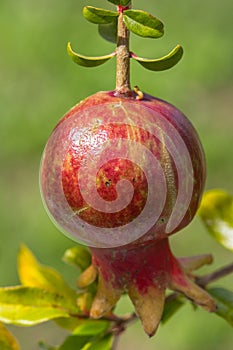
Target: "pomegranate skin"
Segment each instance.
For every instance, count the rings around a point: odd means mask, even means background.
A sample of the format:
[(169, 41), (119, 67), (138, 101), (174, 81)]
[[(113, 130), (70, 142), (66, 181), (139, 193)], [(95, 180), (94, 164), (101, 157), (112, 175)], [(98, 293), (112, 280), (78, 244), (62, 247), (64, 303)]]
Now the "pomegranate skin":
[(79, 288), (85, 288), (98, 277), (97, 291), (89, 312), (90, 317), (99, 318), (110, 312), (124, 292), (128, 293), (146, 333), (151, 336), (155, 333), (163, 313), (166, 289), (168, 288), (184, 294), (188, 299), (210, 311), (214, 311), (216, 307), (213, 299), (207, 292), (195, 284), (192, 270), (212, 261), (211, 255), (176, 259), (169, 248), (168, 237), (190, 223), (196, 213), (204, 187), (206, 174), (204, 153), (197, 134), (189, 120), (175, 107), (164, 101), (145, 94), (141, 101), (134, 97), (119, 97), (112, 91), (96, 93), (73, 107), (59, 122), (52, 133), (45, 148), (41, 162), (40, 181), (41, 191), (45, 206), (55, 223), (75, 240), (88, 245), (92, 254), (92, 263), (80, 276), (78, 282)]
[(52, 133), (45, 148), (41, 164), (40, 181), (42, 197), (50, 215), (57, 225), (75, 240), (93, 247), (114, 247), (148, 241), (160, 240), (178, 231), (190, 223), (196, 213), (204, 187), (206, 174), (204, 153), (196, 131), (187, 118), (174, 106), (164, 101), (145, 94), (143, 99), (118, 97), (111, 92), (99, 92), (85, 99), (72, 108), (59, 122)]

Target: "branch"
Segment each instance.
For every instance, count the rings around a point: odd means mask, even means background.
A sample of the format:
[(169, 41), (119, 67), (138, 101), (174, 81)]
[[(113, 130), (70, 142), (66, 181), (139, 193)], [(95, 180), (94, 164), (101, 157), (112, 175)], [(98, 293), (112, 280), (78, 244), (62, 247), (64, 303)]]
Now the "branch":
[(199, 277), (196, 278), (196, 283), (202, 287), (205, 287), (206, 285), (215, 281), (230, 274), (231, 273), (233, 273), (233, 263), (230, 264), (225, 266), (209, 274)]
[(120, 336), (120, 334), (118, 334), (114, 336), (114, 338), (111, 350), (117, 350), (118, 343)]

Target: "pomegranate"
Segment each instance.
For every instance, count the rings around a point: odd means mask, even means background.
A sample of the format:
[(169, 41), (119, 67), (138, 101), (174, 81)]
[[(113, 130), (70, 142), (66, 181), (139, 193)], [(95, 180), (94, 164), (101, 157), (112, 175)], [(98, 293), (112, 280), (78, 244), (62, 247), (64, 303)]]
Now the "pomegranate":
[(80, 279), (80, 287), (91, 271), (90, 283), (98, 271), (99, 287), (90, 313), (92, 317), (97, 318), (110, 311), (124, 291), (128, 293), (144, 326), (146, 332), (151, 335), (155, 332), (162, 314), (166, 287), (183, 293), (190, 299), (209, 310), (213, 310), (215, 305), (211, 297), (191, 280), (178, 260), (172, 255), (168, 242), (168, 237), (184, 227), (192, 220), (197, 210), (205, 182), (205, 161), (203, 151), (197, 133), (186, 117), (177, 109), (169, 103), (144, 94), (142, 100), (137, 100), (135, 94), (131, 97), (118, 97), (113, 91), (96, 93), (78, 104), (65, 115), (55, 128), (47, 143), (42, 159), (40, 181), (45, 204), (50, 214), (60, 228), (67, 232), (75, 239), (90, 246), (93, 258), (93, 265)]
[[(151, 336), (155, 333), (162, 315), (165, 299), (165, 292), (167, 288), (184, 294), (188, 299), (210, 311), (215, 311), (215, 303), (211, 296), (196, 284), (190, 270), (212, 260), (210, 256), (176, 259), (170, 250), (168, 237), (188, 225), (195, 215), (202, 195), (206, 177), (205, 160), (202, 147), (195, 129), (186, 117), (177, 108), (162, 100), (143, 93), (137, 88), (131, 92), (129, 80), (129, 58), (135, 58), (148, 69), (157, 70), (171, 68), (183, 54), (180, 46), (171, 54), (159, 60), (146, 60), (138, 57), (129, 50), (129, 31), (126, 27), (124, 17), (125, 12), (136, 20), (148, 19), (157, 29), (153, 35), (160, 36), (163, 32), (163, 25), (146, 13), (129, 11), (130, 1), (114, 1), (118, 6), (118, 31), (117, 50), (107, 58), (115, 56), (117, 60), (116, 79), (116, 87), (115, 91), (99, 92), (87, 98), (76, 105), (62, 118), (53, 131), (46, 145), (41, 163), (40, 182), (42, 197), (49, 214), (59, 228), (75, 240), (90, 247), (92, 255), (92, 264), (80, 277), (78, 283), (80, 288), (85, 287), (98, 278), (97, 292), (90, 310), (90, 317), (99, 318), (111, 311), (122, 294), (126, 291), (132, 301), (146, 333)], [(93, 61), (74, 53), (68, 45), (70, 56), (80, 65), (93, 65)], [(103, 10), (95, 9), (100, 17)], [(138, 27), (132, 27), (138, 34)], [(90, 17), (95, 21), (97, 17)], [(102, 57), (101, 62), (107, 60)]]

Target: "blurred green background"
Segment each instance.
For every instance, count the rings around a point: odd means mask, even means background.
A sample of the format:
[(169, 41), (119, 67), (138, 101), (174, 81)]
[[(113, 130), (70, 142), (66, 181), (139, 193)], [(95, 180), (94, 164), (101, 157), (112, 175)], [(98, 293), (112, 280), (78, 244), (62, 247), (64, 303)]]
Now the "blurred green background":
[[(100, 90), (110, 90), (114, 88), (115, 74), (115, 63), (113, 59), (102, 67), (88, 69), (75, 66), (66, 54), (66, 43), (70, 40), (75, 50), (88, 55), (102, 55), (113, 51), (113, 45), (98, 37), (97, 28), (82, 18), (81, 9), (86, 5), (113, 8), (106, 0), (93, 1), (63, 0), (0, 0), (0, 34), (1, 38), (0, 61), (0, 112), (1, 167), (0, 180), (1, 203), (0, 286), (18, 284), (16, 269), (17, 251), (22, 242), (28, 245), (43, 263), (52, 265), (65, 275), (67, 280), (74, 286), (77, 272), (63, 263), (60, 258), (66, 248), (71, 247), (74, 243), (60, 233), (49, 220), (41, 202), (38, 183), (38, 174), (41, 154), (52, 129), (64, 113), (81, 99)], [(146, 1), (134, 0), (134, 7), (146, 10), (160, 18), (165, 24), (165, 36), (158, 40), (143, 39), (132, 35), (131, 49), (141, 56), (151, 58), (160, 57), (179, 43), (185, 48), (185, 54), (180, 64), (169, 71), (154, 73), (145, 70), (134, 61), (131, 67), (131, 85), (138, 85), (144, 91), (173, 103), (187, 115), (198, 130), (206, 152), (208, 175), (206, 189), (215, 187), (224, 188), (233, 194), (233, 117), (232, 113), (233, 105), (233, 31), (232, 24), (233, 0), (214, 1), (210, 0), (180, 0)], [(229, 325), (216, 316), (199, 309), (195, 312), (188, 304), (173, 317), (167, 325), (161, 326), (155, 338), (148, 339), (143, 333), (139, 324), (131, 327), (122, 338), (118, 350), (134, 349), (153, 350), (194, 350), (198, 349), (213, 350), (232, 350), (233, 332)], [(198, 254), (212, 252), (216, 258), (212, 267), (202, 269), (202, 274), (232, 261), (232, 254), (221, 247), (207, 234), (197, 217), (189, 227), (171, 238), (173, 250), (176, 255)], [(51, 323), (31, 328), (10, 327), (20, 340), (23, 350), (37, 350), (37, 340), (44, 339), (56, 345), (64, 334)], [(127, 312), (133, 308), (125, 298), (118, 306), (119, 312)], [(233, 288), (233, 279), (231, 275), (215, 284)]]

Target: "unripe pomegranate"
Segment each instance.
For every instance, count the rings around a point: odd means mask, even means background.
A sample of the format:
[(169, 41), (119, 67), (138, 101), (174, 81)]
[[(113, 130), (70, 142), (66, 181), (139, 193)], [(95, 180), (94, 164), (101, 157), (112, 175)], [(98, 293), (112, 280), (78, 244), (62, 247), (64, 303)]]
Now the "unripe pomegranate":
[[(138, 91), (132, 92), (124, 79), (128, 77), (128, 67), (124, 60), (129, 52), (124, 41), (118, 48), (117, 88), (113, 91), (99, 92), (85, 99), (70, 110), (55, 127), (46, 145), (42, 159), (40, 178), (41, 190), (45, 205), (50, 215), (58, 226), (76, 240), (90, 247), (92, 255), (92, 264), (79, 278), (79, 286), (84, 287), (90, 283), (98, 276), (98, 289), (90, 311), (90, 317), (99, 318), (111, 311), (123, 292), (127, 292), (133, 304), (147, 334), (154, 335), (162, 316), (166, 287), (184, 294), (190, 299), (210, 311), (215, 310), (215, 303), (208, 293), (195, 284), (189, 269), (208, 261), (210, 257), (176, 259), (169, 248), (168, 237), (190, 223), (196, 213), (204, 187), (206, 174), (203, 150), (195, 129), (185, 116), (171, 104)], [(120, 7), (118, 28), (121, 32), (120, 38), (128, 35), (122, 19), (124, 8)]]

